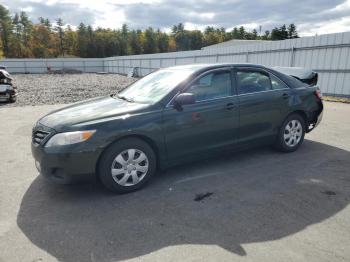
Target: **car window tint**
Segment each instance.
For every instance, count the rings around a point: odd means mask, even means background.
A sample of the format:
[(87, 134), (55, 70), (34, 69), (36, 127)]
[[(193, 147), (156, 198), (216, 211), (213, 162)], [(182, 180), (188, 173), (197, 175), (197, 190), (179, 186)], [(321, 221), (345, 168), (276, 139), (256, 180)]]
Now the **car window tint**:
[(286, 85), (286, 84), (279, 79), (273, 75), (270, 75), (272, 87), (273, 90), (284, 89), (290, 88)]
[(187, 92), (194, 94), (196, 101), (201, 101), (208, 100), (216, 98), (225, 97), (231, 95), (231, 73), (228, 71), (223, 71), (217, 72), (210, 73), (200, 78), (193, 83)]
[(269, 76), (262, 72), (256, 71), (239, 71), (237, 72), (237, 76), (238, 88), (239, 94), (243, 94), (250, 93), (266, 91), (271, 90), (271, 82)]

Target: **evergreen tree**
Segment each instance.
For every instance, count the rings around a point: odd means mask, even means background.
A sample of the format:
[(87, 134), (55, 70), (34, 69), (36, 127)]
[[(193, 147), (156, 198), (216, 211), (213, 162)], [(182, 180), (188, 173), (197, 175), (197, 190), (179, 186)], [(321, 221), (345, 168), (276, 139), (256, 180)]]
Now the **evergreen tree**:
[(83, 57), (88, 57), (88, 40), (87, 29), (84, 23), (80, 23), (77, 34), (77, 52), (78, 56)]
[(157, 53), (159, 51), (158, 49), (156, 35), (152, 27), (150, 27), (145, 30), (144, 37), (143, 49), (145, 54)]
[(56, 21), (56, 24), (55, 29), (58, 35), (59, 41), (59, 47), (60, 55), (64, 56), (64, 30), (63, 28), (64, 24), (62, 19), (60, 18), (59, 17)]
[(294, 25), (293, 23), (289, 25), (288, 28), (288, 38), (290, 39), (294, 38), (298, 38), (298, 35), (295, 24)]
[(12, 32), (13, 26), (10, 14), (9, 13), (9, 12), (4, 6), (0, 5), (0, 35), (2, 43), (3, 52), (6, 57), (9, 55), (10, 49), (10, 43), (12, 36)]

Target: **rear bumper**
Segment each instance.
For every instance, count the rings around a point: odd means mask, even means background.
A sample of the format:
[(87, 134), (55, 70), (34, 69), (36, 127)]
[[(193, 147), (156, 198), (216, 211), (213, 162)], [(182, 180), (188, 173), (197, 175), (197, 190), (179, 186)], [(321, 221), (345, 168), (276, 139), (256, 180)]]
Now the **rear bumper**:
[(311, 113), (311, 115), (308, 120), (308, 125), (307, 132), (309, 132), (313, 130), (313, 129), (319, 125), (323, 117), (323, 103), (320, 99), (319, 105), (319, 109), (316, 111)]
[(64, 148), (48, 149), (42, 146), (37, 146), (32, 143), (31, 148), (33, 156), (35, 160), (35, 164), (40, 174), (52, 181), (61, 184), (68, 184), (83, 181), (91, 181), (95, 179), (96, 164), (98, 160), (99, 152), (95, 151), (82, 151), (80, 150), (76, 152), (70, 148)]

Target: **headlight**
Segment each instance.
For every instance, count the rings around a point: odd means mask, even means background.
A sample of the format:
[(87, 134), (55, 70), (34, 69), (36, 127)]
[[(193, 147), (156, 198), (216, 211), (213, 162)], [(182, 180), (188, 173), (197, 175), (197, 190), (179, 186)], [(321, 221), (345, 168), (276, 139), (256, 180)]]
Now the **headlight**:
[(87, 140), (97, 131), (95, 130), (90, 130), (88, 131), (79, 131), (71, 132), (59, 133), (55, 135), (51, 138), (49, 140), (44, 147), (60, 146), (73, 144), (82, 142)]

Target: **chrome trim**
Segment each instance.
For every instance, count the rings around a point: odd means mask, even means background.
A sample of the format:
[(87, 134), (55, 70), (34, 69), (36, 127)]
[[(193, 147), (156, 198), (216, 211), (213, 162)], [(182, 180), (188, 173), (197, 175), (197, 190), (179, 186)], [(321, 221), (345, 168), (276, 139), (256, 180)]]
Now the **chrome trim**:
[(244, 96), (252, 94), (263, 93), (275, 91), (288, 90), (286, 89), (274, 89), (272, 90), (268, 90), (264, 91), (254, 92), (248, 93), (240, 94), (237, 96)]

